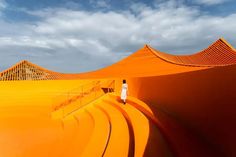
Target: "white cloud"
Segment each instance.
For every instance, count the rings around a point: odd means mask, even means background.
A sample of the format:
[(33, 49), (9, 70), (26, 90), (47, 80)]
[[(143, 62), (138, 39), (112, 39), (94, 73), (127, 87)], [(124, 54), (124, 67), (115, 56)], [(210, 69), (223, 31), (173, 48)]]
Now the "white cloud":
[(89, 2), (93, 7), (98, 8), (109, 8), (110, 6), (110, 0), (89, 0)]
[(236, 40), (235, 36), (236, 32), (236, 21), (235, 23), (236, 14), (232, 14), (224, 17), (202, 14), (198, 9), (185, 6), (180, 3), (176, 6), (173, 2), (163, 3), (156, 8), (151, 8), (141, 4), (133, 5), (131, 11), (117, 12), (112, 11), (108, 12), (98, 12), (78, 11), (59, 8), (55, 9), (47, 9), (39, 11), (27, 11), (28, 14), (41, 17), (42, 20), (32, 23), (18, 23), (17, 25), (0, 20), (0, 63), (5, 66), (12, 64), (21, 59), (29, 59), (38, 64), (57, 71), (68, 72), (76, 72), (97, 69), (113, 63), (137, 50), (147, 43), (157, 49), (171, 53), (192, 53), (201, 50), (220, 37), (224, 37), (236, 46)]
[(231, 1), (229, 0), (194, 0), (194, 2), (198, 4), (209, 5), (215, 5), (224, 3), (228, 1)]
[(4, 7), (5, 9), (7, 5), (6, 4), (5, 0), (0, 0), (0, 10), (4, 9)]
[(6, 10), (7, 4), (5, 1), (6, 0), (0, 0), (0, 18), (2, 16), (2, 12), (5, 8)]

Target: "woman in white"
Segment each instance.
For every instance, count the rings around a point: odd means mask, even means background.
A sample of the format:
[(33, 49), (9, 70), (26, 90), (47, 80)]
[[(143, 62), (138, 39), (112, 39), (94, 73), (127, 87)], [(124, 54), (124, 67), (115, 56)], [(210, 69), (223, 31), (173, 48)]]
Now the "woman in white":
[(121, 92), (121, 99), (122, 99), (124, 104), (126, 104), (126, 100), (128, 92), (128, 83), (127, 85), (126, 80), (123, 80), (123, 82)]

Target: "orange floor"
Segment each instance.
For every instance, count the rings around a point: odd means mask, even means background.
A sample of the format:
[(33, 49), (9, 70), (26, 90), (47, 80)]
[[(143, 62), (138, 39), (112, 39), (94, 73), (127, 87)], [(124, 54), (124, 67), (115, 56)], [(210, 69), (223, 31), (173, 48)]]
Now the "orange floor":
[[(0, 81), (0, 156), (5, 157), (76, 157), (80, 156), (89, 157), (103, 156), (112, 157), (133, 156), (137, 157), (146, 156), (155, 156), (168, 157), (172, 156), (183, 157), (223, 157), (221, 156), (232, 157), (236, 156), (236, 83), (236, 50), (223, 39), (219, 39), (208, 48), (196, 54), (187, 56), (175, 56), (163, 53), (146, 46), (128, 57), (110, 66), (96, 71), (79, 74), (62, 74), (46, 70), (28, 62), (24, 61), (11, 68), (0, 73), (0, 79), (6, 81)], [(126, 106), (122, 104), (119, 97), (122, 79), (126, 79), (129, 87), (129, 94)], [(32, 80), (18, 81), (23, 78)]]

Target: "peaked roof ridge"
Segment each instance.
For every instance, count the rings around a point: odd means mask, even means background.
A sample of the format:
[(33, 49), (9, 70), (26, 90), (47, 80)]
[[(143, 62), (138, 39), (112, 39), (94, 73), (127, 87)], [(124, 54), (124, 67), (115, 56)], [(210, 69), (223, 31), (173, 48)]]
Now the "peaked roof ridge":
[(23, 63), (27, 64), (40, 70), (50, 73), (58, 73), (53, 71), (52, 71), (38, 65), (31, 62), (27, 60), (23, 60)]
[(233, 50), (236, 51), (236, 50), (228, 41), (227, 43), (227, 39), (226, 41), (223, 37), (219, 38), (218, 40), (222, 41), (222, 42)]
[(42, 67), (31, 62), (27, 60), (22, 60), (18, 62), (12, 66), (7, 69), (6, 69), (1, 72), (0, 73), (3, 73), (13, 69), (21, 65), (26, 64), (32, 67), (36, 68), (45, 72), (52, 73), (58, 73), (53, 71), (52, 71)]
[(187, 55), (176, 55), (163, 52), (156, 50), (150, 46), (149, 45), (145, 45), (151, 52), (161, 59), (173, 64), (183, 65), (190, 66), (223, 66), (232, 64), (236, 64), (236, 51), (233, 47), (233, 46), (228, 43), (224, 38), (220, 38), (203, 50), (199, 52), (193, 54)]
[(58, 79), (62, 77), (62, 74), (57, 72), (51, 71), (28, 61), (26, 60), (22, 60), (9, 68), (1, 72), (0, 73), (0, 80), (6, 80), (4, 81), (13, 80), (47, 80)]

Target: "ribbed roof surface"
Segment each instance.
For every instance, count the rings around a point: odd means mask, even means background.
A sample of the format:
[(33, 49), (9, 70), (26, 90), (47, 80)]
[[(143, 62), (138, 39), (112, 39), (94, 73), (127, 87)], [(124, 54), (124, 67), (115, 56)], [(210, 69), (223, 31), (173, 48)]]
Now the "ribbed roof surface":
[(206, 66), (220, 66), (234, 64), (236, 63), (236, 52), (234, 48), (228, 43), (223, 39), (219, 39), (207, 48), (200, 52), (190, 55), (173, 55), (161, 52), (150, 47), (149, 48), (159, 57), (169, 62), (177, 64), (187, 65)]
[(4, 81), (17, 80), (54, 80), (59, 78), (61, 74), (51, 71), (48, 70), (36, 65), (25, 60), (22, 61), (13, 66), (8, 69), (7, 69), (0, 73), (0, 80)]

